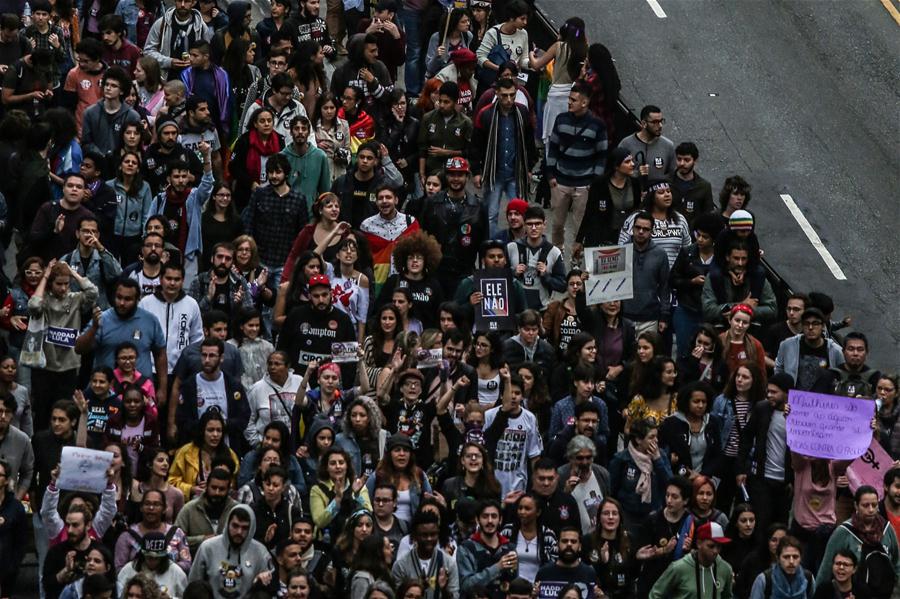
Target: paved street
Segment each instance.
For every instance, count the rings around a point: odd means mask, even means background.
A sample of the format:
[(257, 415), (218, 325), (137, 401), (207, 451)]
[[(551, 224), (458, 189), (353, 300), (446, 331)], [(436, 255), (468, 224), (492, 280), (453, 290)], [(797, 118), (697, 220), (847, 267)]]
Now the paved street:
[[(900, 170), (898, 102), (900, 63), (900, 26), (878, 0), (787, 1), (653, 0), (667, 17), (659, 18), (646, 0), (538, 0), (538, 5), (558, 25), (574, 14), (586, 18), (589, 42), (604, 42), (616, 59), (623, 86), (622, 95), (636, 113), (647, 102), (662, 106), (667, 122), (663, 133), (674, 141), (693, 140), (702, 152), (697, 171), (712, 182), (715, 195), (729, 174), (741, 174), (754, 186), (750, 208), (757, 216), (762, 245), (770, 262), (797, 290), (830, 292), (838, 308), (835, 317), (852, 314), (860, 329), (869, 335), (873, 351), (882, 357), (879, 365), (896, 371), (900, 329), (894, 306), (900, 287), (900, 253), (897, 249), (897, 232), (900, 227)], [(815, 250), (780, 195), (790, 195), (847, 279), (840, 282)]]

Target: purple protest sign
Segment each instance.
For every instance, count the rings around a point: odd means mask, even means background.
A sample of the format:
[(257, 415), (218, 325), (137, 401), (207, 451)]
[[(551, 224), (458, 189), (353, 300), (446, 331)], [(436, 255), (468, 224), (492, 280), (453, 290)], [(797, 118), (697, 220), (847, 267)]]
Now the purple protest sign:
[(847, 468), (846, 475), (849, 481), (849, 489), (854, 492), (863, 485), (869, 485), (875, 488), (879, 496), (879, 500), (883, 499), (884, 491), (883, 479), (885, 473), (892, 468), (893, 460), (890, 456), (881, 446), (877, 440), (873, 440), (865, 453), (851, 463)]
[(871, 422), (875, 411), (875, 402), (871, 400), (821, 394), (803, 391), (791, 390), (789, 396), (790, 414), (786, 423), (787, 443), (791, 450), (803, 455), (819, 458), (842, 460), (852, 460), (864, 454), (872, 442)]

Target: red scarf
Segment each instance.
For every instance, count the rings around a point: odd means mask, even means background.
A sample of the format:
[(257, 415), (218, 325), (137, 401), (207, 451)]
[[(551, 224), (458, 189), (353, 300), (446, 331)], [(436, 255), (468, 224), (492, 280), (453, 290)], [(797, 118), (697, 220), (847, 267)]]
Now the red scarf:
[(179, 218), (177, 228), (173, 228), (176, 234), (167, 240), (173, 243), (183, 252), (185, 251), (189, 229), (187, 218), (186, 202), (192, 189), (187, 187), (179, 193), (170, 184), (166, 189), (166, 194), (167, 214), (163, 214), (168, 218), (173, 213), (177, 211)]
[(249, 147), (247, 155), (246, 167), (248, 175), (250, 175), (251, 181), (260, 182), (262, 170), (262, 157), (272, 155), (278, 153), (281, 149), (277, 134), (274, 131), (270, 133), (268, 141), (263, 142), (259, 134), (254, 128), (249, 131)]

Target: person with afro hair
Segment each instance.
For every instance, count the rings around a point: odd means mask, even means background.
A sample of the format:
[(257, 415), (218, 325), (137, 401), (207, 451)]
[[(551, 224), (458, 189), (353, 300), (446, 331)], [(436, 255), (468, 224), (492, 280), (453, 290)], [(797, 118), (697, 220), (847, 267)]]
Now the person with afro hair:
[(437, 327), (438, 308), (444, 300), (440, 284), (434, 275), (442, 258), (442, 251), (439, 243), (434, 237), (423, 231), (417, 231), (400, 239), (395, 245), (392, 255), (393, 270), (397, 272), (389, 277), (380, 291), (377, 302), (378, 307), (390, 302), (395, 288), (408, 287), (413, 297), (413, 315), (419, 319), (425, 328)]

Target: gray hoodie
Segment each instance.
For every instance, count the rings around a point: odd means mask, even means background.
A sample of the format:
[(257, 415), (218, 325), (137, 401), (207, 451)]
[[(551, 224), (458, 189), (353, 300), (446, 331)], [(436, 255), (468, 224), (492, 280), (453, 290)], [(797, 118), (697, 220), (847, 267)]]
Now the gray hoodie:
[[(271, 557), (264, 545), (254, 539), (256, 528), (256, 519), (252, 509), (245, 504), (238, 504), (228, 512), (225, 529), (223, 533), (206, 540), (200, 546), (194, 559), (189, 575), (189, 582), (204, 580), (210, 583), (215, 597), (223, 599), (233, 599), (246, 596), (249, 592), (257, 575), (263, 572), (272, 570)], [(231, 543), (228, 533), (228, 526), (237, 511), (242, 511), (247, 517), (250, 523), (248, 532), (243, 542), (236, 546)]]

